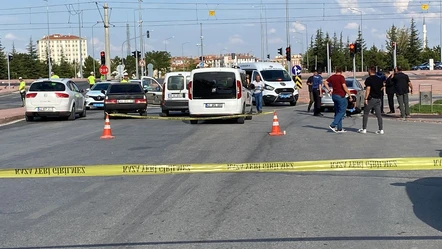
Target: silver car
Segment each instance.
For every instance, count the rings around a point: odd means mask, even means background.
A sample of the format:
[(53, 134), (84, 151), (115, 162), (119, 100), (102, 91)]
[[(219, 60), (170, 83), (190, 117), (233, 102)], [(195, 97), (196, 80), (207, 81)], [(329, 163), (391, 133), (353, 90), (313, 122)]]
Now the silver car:
[(89, 109), (96, 108), (100, 108), (100, 109), (104, 108), (104, 101), (105, 95), (101, 93), (101, 90), (107, 90), (110, 84), (115, 83), (119, 83), (117, 82), (99, 82), (101, 83), (96, 83), (92, 88), (87, 91), (85, 95), (86, 101), (86, 108)]
[[(364, 88), (359, 81), (354, 78), (346, 78), (346, 84), (351, 94), (351, 95), (356, 97), (356, 107), (362, 109), (364, 101), (365, 92)], [(334, 107), (334, 103), (332, 99), (331, 94), (327, 93), (325, 87), (323, 87), (324, 92), (323, 96), (321, 100), (321, 109), (322, 111), (326, 109), (333, 109)], [(329, 84), (330, 89), (332, 89), (331, 84)]]

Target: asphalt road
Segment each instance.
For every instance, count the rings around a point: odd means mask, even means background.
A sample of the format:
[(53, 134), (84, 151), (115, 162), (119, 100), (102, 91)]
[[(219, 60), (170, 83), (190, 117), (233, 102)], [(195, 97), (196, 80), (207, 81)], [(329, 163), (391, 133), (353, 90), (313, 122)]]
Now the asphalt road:
[[(442, 241), (442, 173), (435, 171), (419, 171), (373, 172), (197, 174), (130, 177), (103, 177), (36, 179), (1, 179), (0, 184), (0, 248), (188, 248), (423, 248), (440, 248)], [(370, 118), (367, 135), (355, 133), (361, 125), (361, 118), (344, 119), (344, 126), (349, 132), (345, 134), (335, 134), (327, 130), (332, 114), (327, 113), (325, 117), (314, 117), (304, 111), (306, 106), (292, 107), (276, 107), (281, 128), (288, 134), (279, 138), (267, 135), (272, 125), (272, 115), (255, 116), (253, 120), (241, 125), (226, 121), (214, 121), (193, 125), (183, 121), (173, 121), (130, 119), (111, 119), (111, 127), (116, 139), (103, 141), (99, 139), (104, 125), (101, 111), (89, 111), (86, 118), (69, 121), (20, 122), (0, 128), (0, 168), (135, 163), (167, 164), (172, 163), (210, 163), (312, 160), (331, 159), (436, 156), (442, 156), (442, 138), (440, 124), (410, 123), (394, 120), (384, 120), (386, 135), (375, 135), (376, 119)], [(153, 114), (159, 113), (159, 108), (152, 108), (148, 111)]]

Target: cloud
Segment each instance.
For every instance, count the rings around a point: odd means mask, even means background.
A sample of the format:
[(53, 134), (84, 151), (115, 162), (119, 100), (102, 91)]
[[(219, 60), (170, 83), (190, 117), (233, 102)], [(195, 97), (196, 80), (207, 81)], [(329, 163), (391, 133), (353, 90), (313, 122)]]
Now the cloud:
[(400, 1), (395, 1), (393, 4), (395, 7), (397, 13), (402, 13), (408, 9), (408, 7), (410, 0), (402, 0)]
[(283, 44), (284, 42), (284, 40), (282, 38), (278, 37), (273, 37), (269, 39), (268, 42), (270, 44)]
[(240, 35), (236, 34), (237, 35), (234, 35), (230, 37), (229, 38), (229, 43), (234, 45), (243, 44), (245, 43), (243, 39), (242, 39)]
[(337, 0), (338, 5), (342, 8), (341, 11), (343, 14), (351, 12), (352, 11), (347, 8), (357, 8), (358, 2), (358, 0)]
[(295, 32), (304, 31), (306, 29), (305, 25), (302, 24), (297, 22), (293, 22), (291, 26), (292, 26), (291, 32)]
[(359, 28), (359, 24), (354, 22), (350, 23), (349, 23), (343, 28), (348, 29), (357, 29)]
[(17, 40), (18, 39), (15, 35), (11, 33), (7, 33), (5, 36), (5, 39), (10, 40)]
[(386, 33), (384, 32), (379, 32), (377, 29), (373, 28), (372, 27), (371, 32), (372, 36), (378, 39), (385, 39), (386, 37)]
[(276, 29), (274, 28), (272, 28), (268, 30), (268, 34), (272, 34), (276, 33)]

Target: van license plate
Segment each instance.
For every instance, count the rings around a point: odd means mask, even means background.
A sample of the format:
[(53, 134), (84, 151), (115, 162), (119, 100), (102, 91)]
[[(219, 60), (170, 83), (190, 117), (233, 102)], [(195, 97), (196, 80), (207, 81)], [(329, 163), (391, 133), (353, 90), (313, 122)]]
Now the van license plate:
[(291, 96), (291, 94), (280, 94), (280, 98), (290, 98)]
[(37, 110), (40, 111), (53, 111), (53, 107), (38, 107)]
[(181, 94), (171, 94), (170, 98), (181, 98)]
[(223, 108), (223, 104), (217, 104), (219, 103), (213, 104), (215, 103), (206, 103), (205, 106), (207, 108)]

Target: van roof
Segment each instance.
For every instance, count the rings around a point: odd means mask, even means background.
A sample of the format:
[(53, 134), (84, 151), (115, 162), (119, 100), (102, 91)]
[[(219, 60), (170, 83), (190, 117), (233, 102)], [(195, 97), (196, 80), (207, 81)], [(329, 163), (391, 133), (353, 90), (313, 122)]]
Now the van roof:
[(239, 65), (241, 69), (251, 69), (262, 70), (281, 69), (285, 69), (285, 67), (279, 63), (271, 62), (256, 62), (254, 63), (240, 63)]
[(237, 68), (220, 67), (216, 67), (218, 68), (200, 68), (192, 70), (192, 73), (211, 72), (243, 72), (245, 71)]
[(171, 76), (182, 75), (190, 75), (191, 72), (184, 71), (180, 71), (178, 72), (170, 72), (166, 73), (165, 77)]

